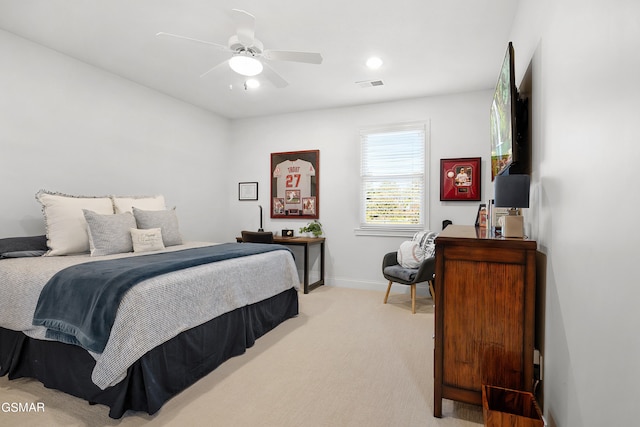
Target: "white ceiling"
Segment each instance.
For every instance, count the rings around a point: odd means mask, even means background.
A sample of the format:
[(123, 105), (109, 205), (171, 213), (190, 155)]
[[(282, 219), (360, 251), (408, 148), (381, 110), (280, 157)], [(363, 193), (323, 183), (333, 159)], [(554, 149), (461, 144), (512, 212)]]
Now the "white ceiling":
[[(380, 102), (400, 99), (488, 89), (494, 87), (505, 51), (518, 0), (166, 0), (0, 0), (0, 28), (37, 43), (140, 84), (229, 118), (239, 118)], [(241, 78), (225, 66), (200, 79), (201, 74), (228, 58), (230, 54), (203, 44), (155, 36), (159, 31), (173, 33), (226, 45), (228, 38), (235, 33), (235, 24), (229, 12), (233, 9), (244, 9), (256, 17), (256, 35), (268, 49), (320, 52), (325, 60), (321, 65), (270, 61), (270, 65), (290, 84), (279, 90), (266, 81), (258, 90), (244, 90)], [(371, 55), (381, 56), (385, 64), (375, 72), (367, 69), (364, 62)], [(382, 80), (385, 85), (362, 88), (356, 81)]]

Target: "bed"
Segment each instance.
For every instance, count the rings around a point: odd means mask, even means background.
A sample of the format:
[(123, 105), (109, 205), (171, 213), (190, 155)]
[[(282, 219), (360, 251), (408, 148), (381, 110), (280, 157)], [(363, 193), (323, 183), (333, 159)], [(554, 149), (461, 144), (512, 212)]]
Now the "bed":
[[(28, 377), (41, 381), (44, 385), (84, 399), (90, 403), (107, 405), (111, 418), (120, 418), (129, 410), (155, 414), (165, 402), (209, 373), (226, 360), (243, 353), (260, 337), (287, 319), (297, 316), (299, 279), (292, 255), (285, 246), (239, 243), (214, 244), (199, 242), (180, 242), (155, 251), (116, 253), (98, 256), (86, 253), (51, 256), (51, 240), (48, 232), (47, 238), (0, 239), (0, 371), (0, 376), (8, 375), (9, 379)], [(57, 277), (73, 269), (98, 270), (98, 266), (110, 263), (148, 263), (154, 257), (171, 257), (176, 260), (193, 253), (238, 251), (239, 245), (249, 253), (184, 267), (174, 271), (144, 277), (125, 291), (118, 301), (102, 347), (85, 346), (85, 341), (72, 343), (51, 334), (51, 325), (36, 322), (43, 303), (54, 301), (46, 292)], [(56, 298), (52, 307), (65, 307), (65, 298)], [(269, 251), (248, 249), (269, 246)], [(73, 301), (76, 306), (85, 307), (90, 305)]]

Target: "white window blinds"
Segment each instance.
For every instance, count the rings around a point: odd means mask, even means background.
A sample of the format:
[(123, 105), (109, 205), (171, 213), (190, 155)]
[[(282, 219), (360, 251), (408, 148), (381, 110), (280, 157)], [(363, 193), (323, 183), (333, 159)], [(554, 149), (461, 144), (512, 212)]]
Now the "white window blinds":
[(361, 131), (361, 186), (362, 190), (361, 221), (361, 229), (372, 228), (381, 228), (401, 230), (423, 230), (426, 218), (425, 194), (426, 182), (426, 141), (425, 123), (389, 127), (385, 129), (365, 130)]

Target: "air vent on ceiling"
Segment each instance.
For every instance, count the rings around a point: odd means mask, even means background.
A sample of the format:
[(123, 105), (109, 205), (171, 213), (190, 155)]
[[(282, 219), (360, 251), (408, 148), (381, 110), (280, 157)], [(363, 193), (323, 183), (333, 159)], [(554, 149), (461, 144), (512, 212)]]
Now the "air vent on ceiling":
[(367, 80), (365, 81), (357, 81), (356, 84), (360, 86), (362, 88), (370, 87), (383, 86), (384, 82), (381, 80)]

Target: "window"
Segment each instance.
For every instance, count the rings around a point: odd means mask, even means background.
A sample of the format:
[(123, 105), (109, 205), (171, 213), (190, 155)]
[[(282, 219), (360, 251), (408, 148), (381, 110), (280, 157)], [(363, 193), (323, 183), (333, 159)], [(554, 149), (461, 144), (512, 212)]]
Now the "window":
[(424, 230), (427, 222), (426, 201), (426, 123), (413, 123), (361, 131), (361, 225), (358, 234), (377, 235), (412, 235), (415, 231)]

